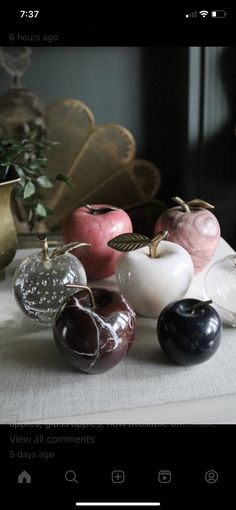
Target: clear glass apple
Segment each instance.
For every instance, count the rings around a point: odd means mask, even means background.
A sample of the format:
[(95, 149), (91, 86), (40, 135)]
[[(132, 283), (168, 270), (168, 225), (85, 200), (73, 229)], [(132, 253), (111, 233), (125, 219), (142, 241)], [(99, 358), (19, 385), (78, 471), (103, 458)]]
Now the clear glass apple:
[(212, 300), (214, 306), (218, 312), (223, 322), (229, 326), (236, 327), (236, 255), (230, 255), (221, 259), (211, 266), (205, 277), (204, 284), (205, 297)]
[(74, 293), (73, 289), (65, 286), (67, 284), (79, 283), (86, 286), (87, 280), (84, 268), (78, 258), (71, 254), (70, 251), (81, 246), (90, 246), (86, 243), (75, 242), (53, 250), (49, 252), (47, 243), (47, 239), (45, 235), (39, 235), (38, 238), (42, 244), (42, 250), (31, 255), (24, 259), (15, 271), (13, 282), (13, 287), (16, 300), (22, 311), (30, 318), (42, 324), (49, 325), (53, 323), (55, 315), (59, 307), (67, 297)]

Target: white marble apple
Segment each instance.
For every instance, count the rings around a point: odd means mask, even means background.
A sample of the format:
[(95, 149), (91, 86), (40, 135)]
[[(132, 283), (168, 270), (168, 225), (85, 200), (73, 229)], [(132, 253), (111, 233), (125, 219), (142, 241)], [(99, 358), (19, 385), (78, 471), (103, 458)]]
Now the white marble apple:
[(122, 253), (117, 261), (115, 274), (118, 287), (120, 291), (137, 313), (146, 317), (158, 317), (163, 308), (171, 302), (184, 296), (191, 282), (194, 272), (193, 262), (187, 251), (182, 247), (170, 241), (160, 242), (168, 236), (168, 231), (161, 231), (152, 239), (140, 234), (129, 233), (120, 235), (109, 241), (108, 245), (117, 250), (129, 253)]

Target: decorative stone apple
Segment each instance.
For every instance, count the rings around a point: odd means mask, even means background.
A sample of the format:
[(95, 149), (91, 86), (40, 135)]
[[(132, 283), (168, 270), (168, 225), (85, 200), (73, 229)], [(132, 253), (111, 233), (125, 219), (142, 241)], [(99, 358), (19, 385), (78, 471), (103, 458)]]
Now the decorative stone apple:
[(178, 197), (172, 198), (179, 206), (171, 208), (162, 213), (155, 223), (154, 233), (166, 228), (169, 233), (169, 240), (174, 242), (184, 247), (192, 257), (195, 273), (200, 272), (211, 259), (218, 245), (220, 238), (220, 226), (216, 217), (208, 210), (214, 208), (214, 206), (200, 199), (195, 199), (186, 203)]
[[(92, 244), (90, 250), (83, 253), (79, 252), (78, 255), (85, 268), (88, 279), (92, 280), (96, 280), (108, 277), (114, 274), (115, 270), (115, 265), (118, 255), (112, 248), (107, 246), (107, 242), (113, 237), (124, 232), (133, 232), (132, 223), (127, 213), (123, 210), (107, 205), (98, 204), (94, 205), (87, 205), (74, 210), (70, 216), (65, 221), (63, 227), (63, 238), (66, 243), (79, 239), (84, 242)], [(73, 253), (77, 256), (77, 250)]]
[(190, 256), (184, 248), (174, 243), (168, 241), (160, 242), (168, 236), (168, 231), (161, 231), (152, 239), (140, 234), (125, 233), (109, 241), (108, 245), (119, 251), (125, 252), (118, 258), (115, 272), (117, 284), (120, 291), (138, 314), (148, 317), (157, 317), (163, 308), (170, 302), (183, 296), (187, 290), (191, 282), (194, 271), (192, 260)]
[(133, 310), (119, 293), (102, 288), (91, 288), (79, 285), (68, 285), (68, 287), (84, 289), (77, 292), (66, 301), (59, 310), (56, 316), (54, 328), (54, 336), (56, 344), (61, 353), (66, 360), (74, 366), (82, 371), (90, 374), (103, 372), (115, 366), (126, 354), (133, 343), (136, 323), (135, 314)]
[(184, 299), (170, 304), (162, 311), (159, 317), (157, 325), (157, 333), (160, 344), (162, 348), (173, 362), (183, 365), (187, 365), (198, 364), (208, 360), (215, 353), (219, 346), (220, 342), (222, 327), (220, 318), (216, 310), (209, 304), (213, 301), (200, 301), (196, 299)]
[(49, 252), (48, 248), (47, 237), (43, 234), (39, 234), (38, 238), (42, 245), (42, 250), (31, 255), (24, 259), (15, 271), (13, 282), (13, 286), (16, 300), (22, 311), (30, 318), (43, 324), (50, 324), (53, 322), (57, 309), (64, 300), (74, 292), (71, 288), (65, 286), (66, 283), (71, 283), (80, 282), (82, 285), (87, 283), (86, 273), (82, 264), (76, 257), (69, 252), (75, 248), (83, 246), (90, 246), (86, 243), (76, 242), (54, 249)]

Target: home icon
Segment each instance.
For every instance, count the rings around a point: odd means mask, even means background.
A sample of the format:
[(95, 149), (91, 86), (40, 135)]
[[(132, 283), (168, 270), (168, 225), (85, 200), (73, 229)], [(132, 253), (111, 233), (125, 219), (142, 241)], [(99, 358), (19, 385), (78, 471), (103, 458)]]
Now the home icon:
[(27, 472), (25, 470), (19, 474), (18, 477), (18, 483), (21, 484), (25, 483), (27, 484), (31, 483), (31, 475)]

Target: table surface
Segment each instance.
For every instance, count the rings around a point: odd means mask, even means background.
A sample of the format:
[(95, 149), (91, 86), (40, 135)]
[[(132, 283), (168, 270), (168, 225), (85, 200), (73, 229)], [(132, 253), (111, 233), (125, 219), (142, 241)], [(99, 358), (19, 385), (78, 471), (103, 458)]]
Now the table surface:
[[(12, 292), (12, 276), (19, 262), (29, 254), (31, 250), (18, 250), (17, 255), (6, 271), (5, 277), (0, 283), (0, 423), (109, 423), (236, 423), (236, 329), (224, 326), (221, 344), (216, 354), (208, 361), (200, 365), (189, 367), (181, 367), (170, 364), (162, 352), (157, 340), (155, 319), (137, 317), (137, 331), (134, 345), (125, 360), (104, 374), (94, 375), (82, 374), (65, 362), (55, 347), (51, 328), (43, 327), (26, 318), (18, 308)], [(206, 271), (217, 260), (234, 252), (222, 238), (219, 246), (210, 264), (200, 273), (194, 277), (186, 296), (203, 298), (203, 282)], [(115, 281), (113, 277), (103, 281), (102, 285), (108, 288), (115, 288)]]

